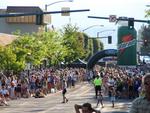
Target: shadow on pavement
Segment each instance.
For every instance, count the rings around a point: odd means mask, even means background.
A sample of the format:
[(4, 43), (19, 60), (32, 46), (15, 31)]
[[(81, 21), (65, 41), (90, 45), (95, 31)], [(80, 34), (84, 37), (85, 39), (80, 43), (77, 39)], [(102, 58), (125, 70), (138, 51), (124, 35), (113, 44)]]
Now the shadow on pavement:
[(33, 113), (37, 112), (41, 112), (45, 110), (44, 109), (41, 109), (37, 110), (32, 110), (28, 112), (35, 112)]
[(129, 113), (127, 112), (118, 111), (115, 111), (111, 112), (104, 112), (107, 113)]

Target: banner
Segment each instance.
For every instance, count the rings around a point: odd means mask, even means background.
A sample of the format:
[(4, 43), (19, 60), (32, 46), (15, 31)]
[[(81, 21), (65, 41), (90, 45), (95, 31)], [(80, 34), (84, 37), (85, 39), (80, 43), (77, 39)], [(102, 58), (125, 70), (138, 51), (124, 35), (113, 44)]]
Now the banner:
[(136, 52), (137, 34), (136, 30), (133, 27), (132, 29), (127, 26), (122, 26), (118, 28), (118, 49), (117, 60), (118, 58), (117, 63), (118, 65), (127, 66), (132, 66), (137, 65), (137, 56)]

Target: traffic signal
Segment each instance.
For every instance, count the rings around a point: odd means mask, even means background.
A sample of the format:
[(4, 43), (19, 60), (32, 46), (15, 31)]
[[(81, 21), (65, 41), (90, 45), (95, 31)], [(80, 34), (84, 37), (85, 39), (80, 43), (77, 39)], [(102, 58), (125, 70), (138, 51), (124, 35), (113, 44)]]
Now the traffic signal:
[(108, 44), (111, 44), (112, 42), (112, 36), (108, 36)]
[(144, 46), (148, 46), (148, 40), (146, 39), (144, 39)]
[(134, 28), (134, 18), (128, 18), (128, 24), (129, 28)]

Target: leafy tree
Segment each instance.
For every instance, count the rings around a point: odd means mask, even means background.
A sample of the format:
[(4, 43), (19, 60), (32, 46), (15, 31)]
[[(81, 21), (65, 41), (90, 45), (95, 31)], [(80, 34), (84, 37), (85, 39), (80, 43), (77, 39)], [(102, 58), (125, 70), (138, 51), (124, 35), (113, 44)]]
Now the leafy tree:
[[(141, 52), (144, 53), (149, 53), (150, 51), (150, 37), (149, 39), (150, 35), (150, 25), (146, 26), (143, 25), (141, 28), (141, 38), (143, 43), (141, 48)], [(146, 41), (146, 42), (145, 43), (145, 41)]]
[(16, 60), (16, 54), (14, 54), (12, 48), (9, 46), (5, 47), (0, 47), (0, 69), (7, 73), (7, 75), (10, 71), (15, 72), (15, 73), (20, 71), (24, 68), (22, 64), (17, 61)]
[(50, 31), (42, 33), (37, 36), (39, 40), (43, 43), (44, 46), (45, 44), (45, 54), (46, 52), (45, 56), (46, 54), (45, 58), (48, 58), (51, 64), (53, 65), (57, 65), (61, 62), (64, 61), (64, 57), (66, 54), (66, 49), (62, 44), (62, 39), (63, 39), (59, 33), (55, 31)]
[[(87, 61), (89, 57), (92, 53), (93, 52), (91, 48), (90, 50), (90, 43), (89, 36), (87, 34), (83, 33), (84, 41), (84, 48), (86, 55), (84, 59), (86, 60), (84, 61)], [(91, 45), (91, 47), (92, 47), (92, 46)]]
[(88, 43), (89, 53), (87, 59), (88, 60), (92, 55), (93, 57), (93, 39), (89, 38)]
[(78, 28), (75, 26), (70, 25), (72, 24), (68, 24), (65, 26), (64, 27), (61, 32), (63, 37), (63, 42), (61, 43), (65, 46), (66, 50), (66, 54), (67, 53), (65, 57), (65, 62), (68, 63), (69, 63), (79, 58), (82, 58), (85, 54), (84, 48), (83, 45), (83, 39), (81, 35), (78, 31)]
[(85, 45), (84, 43), (85, 46), (84, 47), (86, 51), (86, 56), (87, 54), (86, 59), (86, 61), (95, 53), (99, 51), (104, 49), (104, 45), (103, 44), (100, 40), (93, 38), (93, 39), (87, 35), (88, 34), (83, 33), (84, 37), (84, 41)]
[(93, 41), (93, 52), (94, 54), (100, 50), (100, 41), (99, 40), (94, 38)]
[(99, 40), (100, 47), (99, 45), (99, 50), (103, 50), (104, 48), (104, 44), (100, 41)]
[(25, 67), (26, 65), (26, 63), (30, 63), (35, 66), (39, 65), (40, 63), (41, 65), (41, 60), (45, 54), (44, 53), (45, 49), (44, 51), (45, 47), (44, 49), (45, 46), (42, 44), (43, 43), (39, 41), (34, 34), (23, 34), (17, 37), (19, 38), (13, 42), (11, 46), (13, 46), (11, 47), (15, 49), (13, 49), (15, 54), (16, 54), (17, 60), (19, 62), (24, 64)]
[(147, 18), (149, 18), (150, 16), (150, 9), (149, 9), (144, 12), (146, 13), (145, 16)]

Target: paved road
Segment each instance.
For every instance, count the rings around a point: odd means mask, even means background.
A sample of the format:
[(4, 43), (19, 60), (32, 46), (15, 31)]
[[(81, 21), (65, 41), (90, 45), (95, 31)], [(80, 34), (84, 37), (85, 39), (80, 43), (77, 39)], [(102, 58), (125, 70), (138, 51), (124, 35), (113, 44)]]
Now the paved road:
[[(76, 88), (68, 89), (67, 97), (69, 98), (69, 102), (64, 104), (60, 102), (62, 102), (62, 97), (61, 92), (50, 94), (44, 98), (36, 98), (32, 97), (27, 99), (24, 99), (9, 101), (10, 106), (5, 106), (7, 107), (1, 106), (0, 107), (0, 113), (75, 113), (74, 108), (74, 104), (82, 104), (86, 102), (91, 102), (93, 107), (96, 106), (96, 100), (94, 97), (94, 90), (92, 85), (87, 83), (81, 83), (83, 84), (79, 84), (75, 87)], [(104, 101), (104, 106), (105, 106), (102, 110), (101, 108), (102, 113), (126, 113), (128, 110), (130, 106), (131, 102), (128, 100), (120, 100), (116, 102), (116, 106), (113, 108), (112, 109), (111, 104), (109, 101), (107, 97), (106, 97)], [(100, 109), (99, 107), (98, 109)]]

